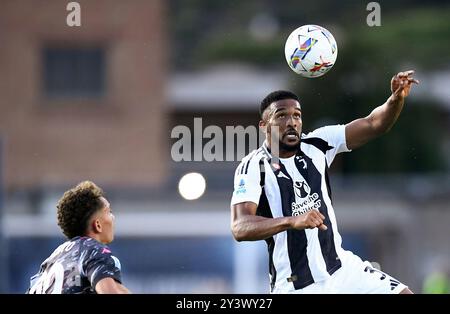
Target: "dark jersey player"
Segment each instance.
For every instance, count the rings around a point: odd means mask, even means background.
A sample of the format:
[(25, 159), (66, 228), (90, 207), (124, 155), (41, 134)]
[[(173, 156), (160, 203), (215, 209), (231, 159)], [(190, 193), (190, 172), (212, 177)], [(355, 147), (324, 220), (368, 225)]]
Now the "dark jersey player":
[(30, 287), (26, 292), (32, 294), (79, 294), (102, 293), (129, 293), (128, 289), (121, 284), (121, 266), (119, 261), (112, 253), (106, 244), (113, 242), (114, 232), (114, 216), (111, 211), (109, 202), (105, 198), (102, 190), (92, 182), (86, 180), (65, 193), (58, 203), (57, 208), (58, 225), (69, 240), (58, 247), (41, 265), (39, 272), (31, 278)]

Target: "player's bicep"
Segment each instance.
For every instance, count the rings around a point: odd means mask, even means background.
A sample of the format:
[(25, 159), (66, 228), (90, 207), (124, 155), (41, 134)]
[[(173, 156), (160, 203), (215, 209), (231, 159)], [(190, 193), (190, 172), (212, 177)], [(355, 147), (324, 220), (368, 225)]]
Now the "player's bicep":
[(235, 239), (239, 241), (244, 240), (240, 235), (244, 229), (248, 229), (245, 226), (248, 221), (249, 216), (255, 216), (257, 209), (257, 204), (253, 202), (243, 202), (231, 205), (231, 231)]
[(231, 206), (232, 214), (232, 222), (234, 222), (248, 215), (256, 215), (257, 208), (257, 204), (253, 202), (240, 202), (242, 203), (238, 203)]
[(110, 277), (106, 277), (100, 280), (99, 280), (95, 286), (95, 291), (99, 294), (112, 294), (125, 293), (129, 293), (129, 290), (121, 284), (114, 279)]

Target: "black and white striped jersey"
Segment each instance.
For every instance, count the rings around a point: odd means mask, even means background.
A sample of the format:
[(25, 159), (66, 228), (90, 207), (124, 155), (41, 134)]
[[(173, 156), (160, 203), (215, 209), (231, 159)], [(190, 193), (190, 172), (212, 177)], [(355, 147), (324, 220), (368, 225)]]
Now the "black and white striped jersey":
[(234, 189), (231, 205), (243, 202), (253, 202), (258, 205), (257, 215), (272, 218), (287, 216), (299, 215), (316, 208), (326, 217), (324, 223), (329, 228), (325, 231), (317, 229), (295, 230), (291, 229), (277, 234), (266, 240), (269, 252), (269, 267), (272, 289), (276, 286), (280, 288), (284, 287), (288, 290), (303, 288), (315, 282), (325, 280), (341, 267), (341, 258), (345, 252), (341, 246), (342, 240), (339, 234), (331, 199), (331, 193), (327, 171), (337, 153), (349, 151), (346, 145), (344, 124), (320, 128), (306, 135), (302, 134), (300, 148), (295, 155), (289, 158), (274, 159), (265, 144), (245, 157), (236, 169), (234, 181)]

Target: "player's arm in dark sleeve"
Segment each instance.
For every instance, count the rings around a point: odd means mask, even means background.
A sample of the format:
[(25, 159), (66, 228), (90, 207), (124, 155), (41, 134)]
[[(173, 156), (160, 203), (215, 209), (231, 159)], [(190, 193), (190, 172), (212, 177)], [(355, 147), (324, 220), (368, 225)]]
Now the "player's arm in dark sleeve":
[(328, 228), (322, 223), (325, 218), (318, 210), (313, 210), (305, 214), (297, 216), (273, 218), (269, 218), (258, 216), (256, 214), (257, 204), (250, 202), (242, 202), (231, 206), (231, 227), (234, 238), (238, 241), (252, 241), (266, 239), (280, 232), (290, 229), (296, 229), (300, 230), (317, 227), (325, 231)]
[(367, 117), (363, 118), (357, 119), (347, 124), (345, 130), (347, 147), (351, 150), (359, 147), (371, 140), (389, 131), (395, 123), (403, 108), (404, 104), (404, 100), (408, 95), (413, 83), (418, 83), (418, 81), (413, 78), (414, 71), (408, 71), (406, 72), (400, 72), (391, 79), (391, 90), (392, 94), (385, 103), (373, 110)]
[(92, 286), (97, 293), (105, 293), (109, 294), (120, 293), (129, 293), (129, 291), (121, 282), (121, 267), (120, 262), (116, 257), (112, 256), (111, 251), (102, 247), (98, 247), (88, 255), (90, 256), (84, 263), (85, 273)]

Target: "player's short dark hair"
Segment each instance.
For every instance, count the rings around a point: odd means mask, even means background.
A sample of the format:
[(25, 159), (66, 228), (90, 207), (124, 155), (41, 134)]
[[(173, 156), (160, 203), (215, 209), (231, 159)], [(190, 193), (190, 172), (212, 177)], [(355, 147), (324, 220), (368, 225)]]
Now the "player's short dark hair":
[(61, 199), (58, 201), (57, 208), (57, 214), (58, 224), (66, 237), (70, 239), (77, 236), (83, 236), (87, 232), (88, 222), (94, 213), (104, 207), (105, 205), (100, 198), (104, 196), (103, 190), (91, 181), (83, 181), (73, 188), (65, 192)]
[(281, 100), (288, 99), (293, 99), (299, 102), (301, 102), (300, 101), (297, 95), (292, 92), (283, 90), (278, 90), (272, 92), (265, 97), (261, 102), (260, 107), (260, 115), (262, 119), (263, 115), (263, 114), (266, 109), (274, 102)]

